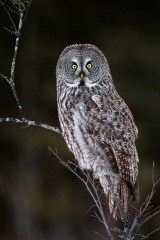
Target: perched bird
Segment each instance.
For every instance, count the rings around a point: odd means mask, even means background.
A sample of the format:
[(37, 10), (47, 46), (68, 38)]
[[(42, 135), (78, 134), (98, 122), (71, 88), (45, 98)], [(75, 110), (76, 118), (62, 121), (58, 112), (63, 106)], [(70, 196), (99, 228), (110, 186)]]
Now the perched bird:
[(138, 156), (135, 143), (138, 133), (132, 114), (125, 102), (118, 94), (113, 83), (108, 63), (102, 52), (96, 47), (90, 44), (77, 44), (66, 47), (60, 56), (58, 61), (56, 70), (57, 86), (57, 96), (59, 119), (64, 138), (69, 149), (74, 155), (81, 169), (91, 170), (95, 179), (99, 179), (100, 183), (109, 202), (109, 210), (116, 219), (117, 209), (115, 198), (115, 194), (118, 195), (122, 206), (125, 212), (127, 212), (128, 200), (128, 189), (134, 201), (139, 201), (139, 189), (137, 181), (138, 169)]

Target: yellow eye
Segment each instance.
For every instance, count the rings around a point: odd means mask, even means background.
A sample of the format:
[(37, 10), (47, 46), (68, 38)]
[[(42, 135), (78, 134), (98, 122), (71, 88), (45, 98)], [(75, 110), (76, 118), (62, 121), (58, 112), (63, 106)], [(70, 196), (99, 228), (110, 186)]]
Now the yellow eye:
[(93, 68), (92, 67), (92, 63), (88, 62), (90, 63), (87, 63), (86, 67), (89, 69)]
[(77, 64), (75, 63), (73, 63), (71, 67), (73, 68), (71, 69), (76, 69), (77, 68)]

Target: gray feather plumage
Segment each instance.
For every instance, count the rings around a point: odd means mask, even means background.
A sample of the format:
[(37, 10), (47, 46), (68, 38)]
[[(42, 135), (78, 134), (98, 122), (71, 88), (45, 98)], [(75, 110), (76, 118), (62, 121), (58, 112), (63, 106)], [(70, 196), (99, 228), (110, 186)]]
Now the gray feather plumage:
[[(112, 78), (107, 60), (101, 51), (93, 45), (87, 44), (78, 44), (67, 47), (62, 53), (59, 58), (56, 71), (57, 81), (57, 96), (59, 119), (63, 135), (68, 147), (73, 153), (81, 168), (93, 171), (94, 177), (99, 179), (105, 193), (109, 198), (109, 207), (111, 212), (116, 216), (116, 208), (114, 198), (107, 180), (108, 175), (113, 187), (119, 194), (123, 204), (125, 211), (127, 211), (128, 195), (128, 188), (133, 198), (138, 201), (139, 197), (139, 191), (137, 183), (138, 168), (137, 164), (138, 160), (138, 156), (135, 143), (138, 133), (132, 114), (125, 102), (118, 94), (113, 84)], [(72, 69), (73, 64), (76, 64), (75, 69)], [(87, 66), (92, 68), (87, 68)]]

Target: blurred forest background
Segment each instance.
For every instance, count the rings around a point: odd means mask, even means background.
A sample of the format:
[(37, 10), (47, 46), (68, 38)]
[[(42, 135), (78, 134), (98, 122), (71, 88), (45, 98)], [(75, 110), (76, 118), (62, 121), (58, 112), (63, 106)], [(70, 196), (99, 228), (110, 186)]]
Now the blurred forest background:
[[(139, 181), (141, 192), (141, 204), (152, 188), (152, 163), (155, 162), (154, 176), (157, 180), (160, 176), (159, 136), (160, 132), (160, 0), (154, 0), (111, 0), (79, 1), (67, 0), (63, 1), (57, 0), (33, 0), (23, 26), (16, 66), (16, 87), (27, 118), (59, 127), (56, 102), (56, 86), (55, 69), (59, 55), (66, 46), (77, 43), (92, 43), (101, 49), (107, 57), (115, 85), (119, 93), (129, 106), (133, 114), (139, 130), (139, 138), (136, 143), (140, 159), (139, 168)], [(36, 127), (22, 128), (22, 125), (11, 123), (0, 123), (0, 240), (7, 240), (89, 240), (97, 240), (101, 238), (90, 231), (96, 231), (104, 235), (103, 226), (91, 217), (92, 212), (87, 213), (93, 202), (85, 187), (74, 175), (61, 165), (55, 156), (48, 148), (56, 149), (60, 157), (65, 161), (74, 157), (69, 152), (63, 139), (59, 134)], [(4, 8), (0, 5), (0, 73), (10, 76), (10, 66), (13, 55), (15, 36), (4, 28), (11, 28), (12, 24)], [(0, 82), (0, 117), (19, 117), (19, 113), (9, 85), (1, 77)], [(144, 235), (159, 227), (160, 220), (158, 215), (147, 223), (141, 230)], [(157, 189), (153, 202), (156, 207), (160, 204), (160, 185)], [(151, 239), (160, 240), (160, 231), (152, 234)]]

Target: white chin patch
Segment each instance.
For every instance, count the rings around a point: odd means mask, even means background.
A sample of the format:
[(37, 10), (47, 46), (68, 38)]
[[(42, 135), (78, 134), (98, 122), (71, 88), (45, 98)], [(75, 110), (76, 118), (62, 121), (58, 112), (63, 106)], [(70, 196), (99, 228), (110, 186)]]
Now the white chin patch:
[(89, 87), (93, 87), (97, 85), (97, 82), (93, 83), (89, 83), (86, 81), (85, 85)]
[(66, 85), (70, 87), (77, 87), (79, 84), (79, 82), (73, 83), (66, 82)]
[(88, 79), (84, 79), (84, 83), (82, 84), (81, 85), (81, 80), (77, 79), (78, 80), (74, 82), (76, 83), (72, 83), (66, 82), (66, 85), (69, 87), (75, 87), (82, 86), (93, 87), (97, 85), (97, 82), (93, 83), (86, 80)]

